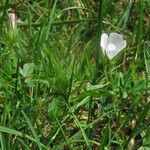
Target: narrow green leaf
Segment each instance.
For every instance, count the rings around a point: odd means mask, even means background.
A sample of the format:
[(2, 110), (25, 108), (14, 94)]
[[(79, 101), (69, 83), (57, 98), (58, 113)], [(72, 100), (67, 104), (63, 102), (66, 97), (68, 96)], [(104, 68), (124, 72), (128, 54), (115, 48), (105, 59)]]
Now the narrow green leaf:
[(106, 145), (107, 145), (109, 138), (109, 126), (108, 124), (104, 132), (104, 133), (100, 142), (99, 150), (104, 150)]
[(6, 148), (6, 144), (3, 133), (0, 133), (0, 140), (1, 146), (1, 150), (8, 150)]
[(30, 120), (27, 116), (24, 111), (21, 111), (28, 125), (32, 132), (32, 133), (34, 136), (37, 142), (39, 149), (42, 150), (42, 147), (40, 143), (40, 139), (37, 134)]
[(149, 82), (150, 80), (150, 43), (144, 50), (144, 57), (146, 69), (148, 77)]
[[(19, 136), (24, 138), (28, 138), (27, 139), (32, 141), (36, 143), (38, 143), (40, 142), (30, 136), (22, 133), (20, 132), (6, 127), (0, 126), (0, 132), (2, 132), (14, 135)], [(44, 149), (48, 150), (48, 148), (41, 143), (40, 144)]]

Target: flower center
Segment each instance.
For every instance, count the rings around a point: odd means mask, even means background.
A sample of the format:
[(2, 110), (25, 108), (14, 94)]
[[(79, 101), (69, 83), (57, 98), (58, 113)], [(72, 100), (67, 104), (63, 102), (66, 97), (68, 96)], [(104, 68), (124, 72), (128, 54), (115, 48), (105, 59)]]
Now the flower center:
[(107, 50), (112, 51), (113, 51), (117, 48), (116, 47), (114, 44), (110, 43), (109, 43), (107, 47)]

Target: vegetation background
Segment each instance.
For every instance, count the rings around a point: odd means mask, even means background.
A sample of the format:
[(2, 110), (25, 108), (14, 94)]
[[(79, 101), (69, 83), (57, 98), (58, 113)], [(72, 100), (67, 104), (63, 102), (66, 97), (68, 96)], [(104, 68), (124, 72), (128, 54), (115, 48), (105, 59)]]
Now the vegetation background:
[[(80, 150), (84, 149), (91, 150), (123, 150), (127, 149), (132, 150), (150, 150), (150, 64), (150, 0), (48, 0), (1, 0), (0, 3), (0, 102), (0, 150), (31, 150), (46, 150), (50, 149), (59, 150), (63, 149)], [(103, 32), (109, 33), (114, 32), (122, 34), (127, 41), (127, 47), (111, 61), (102, 55), (100, 44), (100, 37)], [(19, 20), (15, 29), (12, 28), (11, 21), (8, 17), (9, 12), (15, 13)]]

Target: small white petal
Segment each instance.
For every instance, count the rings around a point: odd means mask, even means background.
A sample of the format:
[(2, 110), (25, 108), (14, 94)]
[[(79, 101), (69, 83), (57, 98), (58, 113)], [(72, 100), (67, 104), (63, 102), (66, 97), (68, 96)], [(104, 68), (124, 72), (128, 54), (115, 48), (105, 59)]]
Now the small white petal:
[(121, 51), (122, 50), (126, 47), (127, 43), (126, 40), (123, 40), (117, 48), (116, 46), (117, 51)]
[(108, 43), (113, 43), (117, 48), (123, 40), (123, 38), (121, 34), (115, 33), (110, 33), (108, 40)]
[(12, 25), (12, 28), (15, 29), (16, 25), (16, 17), (15, 13), (9, 13), (8, 15)]
[(106, 52), (107, 55), (110, 60), (114, 58), (117, 54), (115, 50), (111, 50), (110, 52), (110, 50)]
[(101, 36), (100, 46), (102, 47), (103, 53), (106, 49), (108, 44), (108, 35), (105, 33), (104, 32)]
[(119, 46), (120, 47), (111, 46), (114, 44), (109, 44), (107, 49), (106, 54), (107, 55), (109, 59), (113, 59), (121, 50), (125, 48), (127, 44), (126, 40), (125, 40), (121, 42)]
[(110, 43), (107, 48), (106, 50), (106, 54), (108, 57), (110, 59), (114, 58), (117, 54), (116, 48), (114, 44)]

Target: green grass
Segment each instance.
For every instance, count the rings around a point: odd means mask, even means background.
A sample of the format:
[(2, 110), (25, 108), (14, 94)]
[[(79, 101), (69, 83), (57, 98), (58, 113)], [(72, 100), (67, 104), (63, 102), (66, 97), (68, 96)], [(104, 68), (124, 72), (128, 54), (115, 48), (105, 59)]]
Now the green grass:
[[(150, 30), (149, 12), (150, 4), (149, 0), (138, 1), (130, 0), (119, 1), (111, 0), (68, 0), (64, 1), (58, 0), (46, 0), (14, 1), (2, 0), (0, 3), (0, 99), (0, 150), (7, 150), (26, 149), (45, 150), (50, 149), (59, 150), (63, 149), (78, 150), (86, 149), (91, 150), (104, 150), (126, 150), (124, 149), (135, 150), (150, 149), (150, 47), (150, 38), (149, 34)], [(100, 37), (103, 32), (109, 33), (114, 32), (122, 34), (127, 41), (127, 47), (112, 60), (108, 60), (102, 53), (100, 46)], [(22, 20), (22, 23), (17, 23), (17, 27), (14, 31), (8, 18), (8, 12), (15, 12), (18, 18)]]

